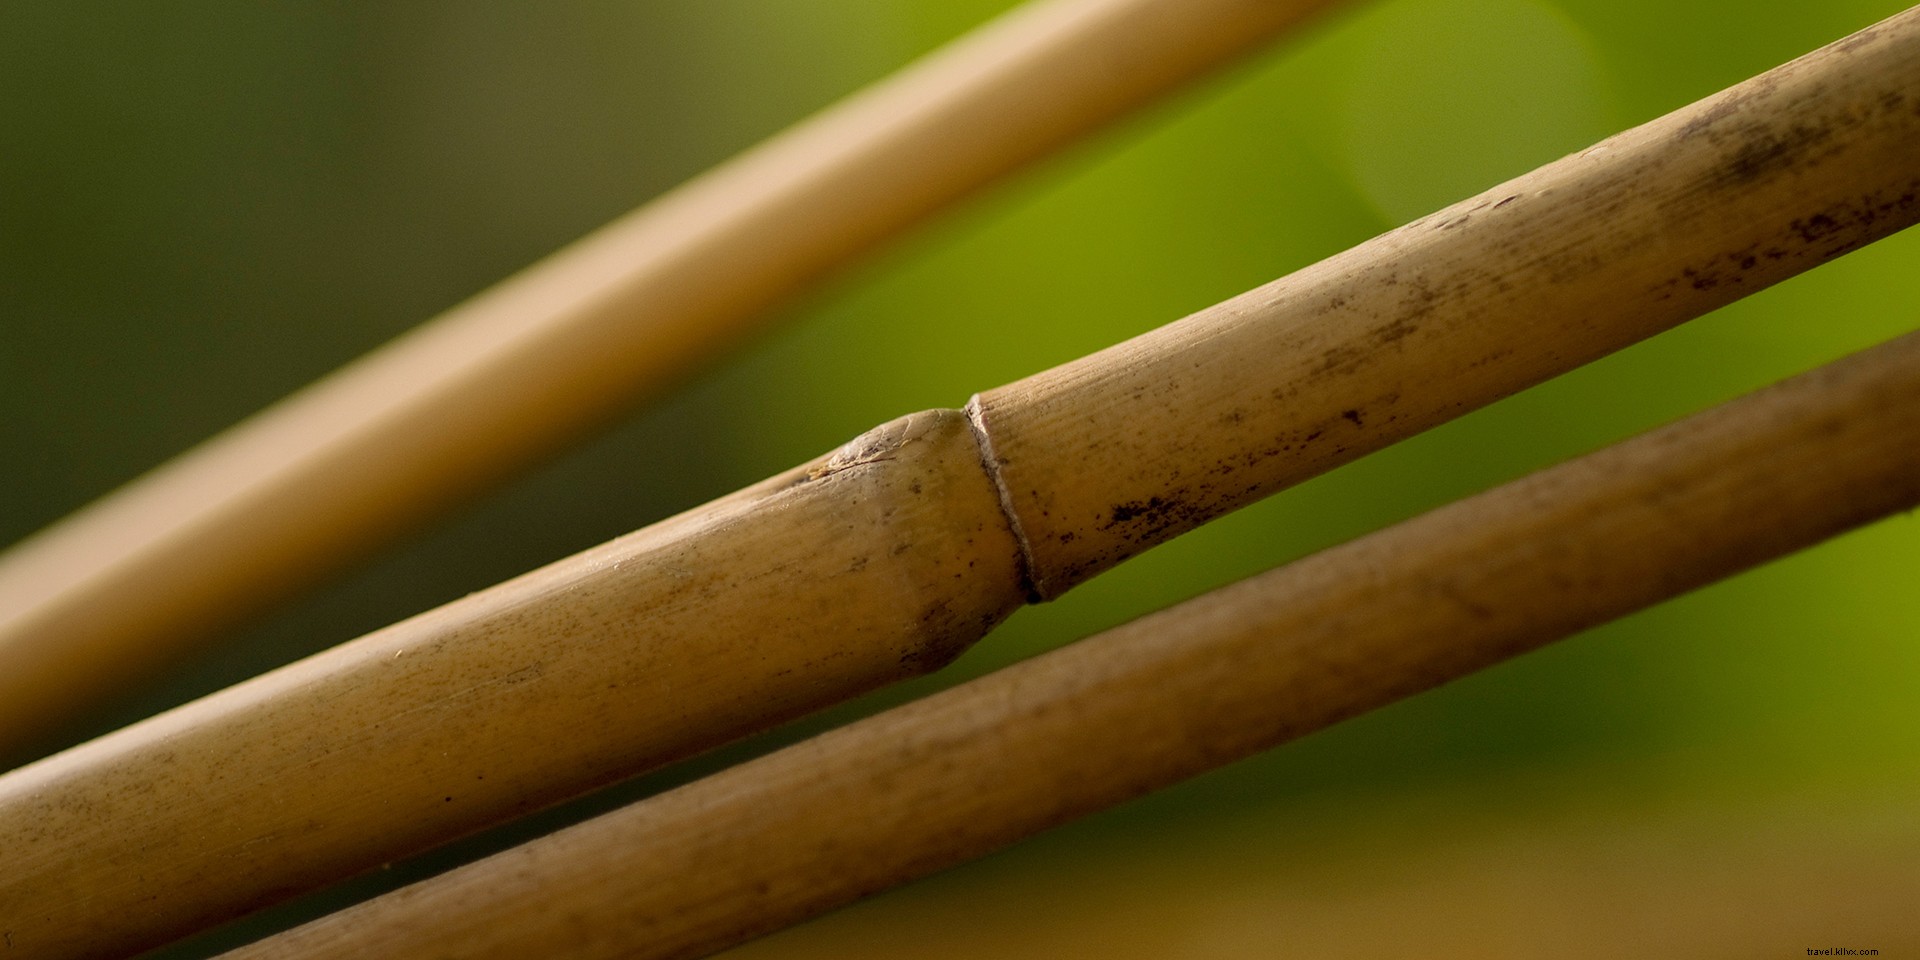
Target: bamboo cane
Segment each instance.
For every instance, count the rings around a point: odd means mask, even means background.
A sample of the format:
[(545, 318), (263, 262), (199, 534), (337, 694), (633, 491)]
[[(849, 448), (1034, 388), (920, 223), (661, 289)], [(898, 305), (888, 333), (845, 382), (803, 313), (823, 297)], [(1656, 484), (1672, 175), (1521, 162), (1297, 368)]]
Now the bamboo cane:
[(164, 662), (205, 635), (323, 575), (682, 376), (759, 328), (770, 306), (962, 196), (1070, 143), (1176, 87), (1248, 53), (1333, 0), (1041, 0), (996, 22), (601, 230), (188, 453), (0, 556), (0, 756), (18, 749), (47, 725)]
[[(1152, 341), (1166, 356), (1143, 355), (1139, 341), (982, 396), (968, 411), (927, 411), (872, 431), (828, 460), (0, 777), (0, 845), (12, 858), (0, 881), (0, 913), (18, 940), (49, 956), (103, 955), (149, 945), (943, 663), (1042, 586), (1049, 595), (1094, 568), (1050, 559), (1078, 539), (1136, 551), (1240, 502), (1571, 367), (1897, 229), (1920, 211), (1920, 12), (1912, 12), (1171, 328)], [(1066, 503), (1030, 486), (1042, 475), (1089, 499)], [(1687, 270), (1737, 270), (1718, 283), (1686, 283)], [(1029, 426), (1054, 432), (1051, 450), (1019, 435)], [(1140, 459), (1118, 464), (1106, 451), (1117, 445)], [(1152, 492), (1124, 485), (1157, 476)], [(1195, 486), (1228, 475), (1232, 488)], [(1157, 450), (1132, 431), (1156, 431)]]
[(971, 409), (996, 458), (996, 480), (1024, 542), (1035, 593), (1047, 599), (1158, 542), (1376, 448), (1684, 322), (1920, 219), (1920, 17), (1912, 9), (1799, 60), (1177, 323), (977, 397)]
[(1429, 688), (1920, 503), (1920, 332), (1641, 437), (1559, 466), (965, 684), (373, 900), (227, 955), (232, 960), (375, 956), (393, 960), (562, 956), (580, 959), (700, 957)]

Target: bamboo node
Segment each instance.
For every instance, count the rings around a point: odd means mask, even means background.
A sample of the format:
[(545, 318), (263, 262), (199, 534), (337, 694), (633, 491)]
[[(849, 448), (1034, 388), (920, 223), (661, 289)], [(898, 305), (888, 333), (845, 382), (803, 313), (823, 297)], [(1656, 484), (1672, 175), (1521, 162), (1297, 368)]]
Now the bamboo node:
[(1013, 497), (1000, 468), (1003, 462), (997, 455), (981, 409), (981, 396), (975, 393), (962, 409), (977, 446), (982, 469), (992, 485), (1018, 551), (1016, 567), (1020, 586), (1028, 603), (1039, 603), (1047, 598), (1040, 592), (1035, 574), (1037, 563), (1031, 544), (1014, 504)]

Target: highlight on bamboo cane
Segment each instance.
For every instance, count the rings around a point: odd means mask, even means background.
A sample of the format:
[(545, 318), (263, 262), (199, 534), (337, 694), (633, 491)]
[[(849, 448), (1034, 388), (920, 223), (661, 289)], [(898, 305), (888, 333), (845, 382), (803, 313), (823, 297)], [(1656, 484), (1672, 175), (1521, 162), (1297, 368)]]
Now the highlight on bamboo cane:
[(1333, 0), (1037, 0), (555, 254), (0, 555), (0, 751), (13, 750), (46, 726), (206, 641), (208, 635), (345, 564), (472, 493), (536, 461), (639, 399), (653, 398), (768, 324), (768, 310), (963, 197), (1246, 55)]
[(0, 887), (16, 917), (8, 936), (49, 956), (103, 955), (146, 947), (946, 662), (1030, 597), (1050, 597), (1126, 557), (1269, 493), (1889, 235), (1918, 216), (1920, 116), (1901, 105), (1920, 101), (1920, 15), (1907, 14), (1150, 335), (979, 396), (966, 410), (926, 411), (877, 428), (834, 454), (722, 500), (0, 778), (0, 823), (16, 863)]

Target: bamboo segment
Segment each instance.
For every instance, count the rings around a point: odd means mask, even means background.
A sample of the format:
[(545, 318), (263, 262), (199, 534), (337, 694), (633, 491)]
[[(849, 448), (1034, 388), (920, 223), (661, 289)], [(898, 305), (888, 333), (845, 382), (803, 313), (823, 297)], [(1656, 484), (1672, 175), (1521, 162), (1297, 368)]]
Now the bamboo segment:
[(0, 926), (23, 957), (121, 956), (470, 831), (946, 662), (1021, 603), (1016, 550), (963, 416), (952, 412), (907, 417), (867, 434), (832, 458), (160, 716), (5, 776), (0, 808)]
[(409, 526), (553, 449), (754, 332), (770, 306), (960, 197), (1101, 127), (1147, 102), (1258, 47), (1333, 0), (1042, 0), (1015, 12), (563, 250), (0, 555), (0, 757), (13, 752), (54, 721), (168, 660), (200, 637), (344, 564)]
[(976, 398), (971, 408), (996, 456), (1004, 497), (1026, 542), (1035, 594), (1047, 599), (1134, 554), (1270, 493), (1730, 302), (1909, 225), (1920, 217), (1920, 14), (1909, 11), (1757, 78), (1181, 321)]
[[(1583, 361), (1598, 352), (1732, 296), (1712, 289), (1646, 290), (1644, 256), (1615, 246), (1617, 229), (1678, 263), (1713, 264), (1775, 228), (1818, 232), (1827, 245), (1756, 246), (1747, 279), (1719, 284), (1740, 292), (1838, 254), (1920, 216), (1920, 13), (1911, 13), (1552, 168), (1580, 175), (1543, 181), (1524, 203), (1446, 216), (1499, 219), (1533, 242), (1542, 265), (1499, 279), (1484, 273), (1515, 253), (1476, 230), (1410, 227), (1304, 273), (1308, 277), (1376, 275), (1375, 258), (1402, 264), (1400, 288), (1460, 291), (1378, 315), (1327, 301), (1324, 321), (1257, 296), (1183, 322), (1156, 342), (1173, 360), (1122, 351), (991, 393), (963, 412), (931, 410), (876, 429), (826, 461), (0, 777), (0, 927), (39, 957), (97, 956), (137, 949), (558, 800), (937, 664), (983, 634), (1033, 590), (1030, 570), (1051, 586), (1066, 534), (1141, 548), (1249, 492), (1192, 500), (1193, 512), (1107, 501), (1053, 500), (1032, 485), (1042, 474), (1077, 498), (1144, 477), (1198, 483), (1227, 465), (1253, 490), (1351, 456)], [(1752, 156), (1758, 126), (1822, 122), (1816, 164), (1790, 149), (1749, 164), (1751, 178), (1681, 202), (1672, 185)], [(1290, 412), (1340, 408), (1361, 394), (1374, 399), (1327, 438), (1281, 434)], [(1130, 378), (1155, 402), (1132, 425), (1159, 438), (1112, 433), (1111, 385)], [(1840, 192), (1873, 209), (1814, 223), (1796, 212)], [(1562, 302), (1567, 290), (1595, 292), (1617, 268), (1620, 290), (1598, 305)], [(1638, 207), (1639, 196), (1667, 197), (1678, 209), (1658, 217)], [(1115, 535), (1123, 510), (1162, 516)], [(1619, 199), (1618, 209), (1559, 199), (1562, 194)], [(1452, 264), (1460, 274), (1407, 273), (1410, 264)], [(1025, 439), (1029, 427), (1052, 437), (1051, 451)], [(1209, 403), (1249, 400), (1214, 418)]]
[(232, 960), (376, 956), (391, 960), (564, 956), (577, 959), (697, 957), (1001, 847), (1031, 834), (1324, 727), (1920, 503), (1920, 333), (1911, 335), (1657, 431), (1490, 491), (987, 676), (351, 908), (227, 955)]

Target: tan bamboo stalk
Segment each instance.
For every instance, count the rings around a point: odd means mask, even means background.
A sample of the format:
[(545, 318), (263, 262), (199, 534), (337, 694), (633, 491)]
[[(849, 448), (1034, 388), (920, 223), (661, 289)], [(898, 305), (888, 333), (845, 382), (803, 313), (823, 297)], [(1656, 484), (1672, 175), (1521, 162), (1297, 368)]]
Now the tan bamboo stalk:
[[(1888, 104), (1920, 104), (1920, 13), (1911, 13), (1503, 187), (1527, 202), (1468, 201), (1440, 216), (1450, 230), (1416, 223), (1252, 296), (1177, 324), (1163, 349), (1236, 384), (1200, 384), (1131, 348), (1104, 352), (1106, 367), (1073, 366), (987, 395), (971, 411), (927, 411), (875, 430), (824, 462), (0, 777), (0, 921), (45, 956), (102, 956), (146, 946), (945, 662), (1031, 592), (1019, 529), (1064, 538), (1046, 510), (1031, 511), (1033, 476), (1100, 489), (1044, 464), (1017, 431), (1082, 418), (1083, 434), (1055, 434), (1055, 462), (1139, 476), (1158, 463), (1166, 485), (1136, 500), (1077, 503), (1078, 535), (1143, 549), (1237, 500), (1183, 495), (1183, 486), (1231, 467), (1242, 495), (1287, 482), (1499, 396), (1886, 233), (1920, 216), (1920, 111)], [(1717, 251), (1755, 250), (1743, 279), (1700, 288), (1651, 280), (1644, 245), (1679, 263), (1716, 263)], [(1102, 405), (1120, 382), (1136, 429), (1160, 432), (1158, 452), (1110, 428), (1126, 414), (1083, 408), (1062, 380), (1087, 384), (1086, 402)], [(1162, 378), (1239, 404), (1214, 416), (1165, 393)], [(1332, 281), (1361, 274), (1437, 293), (1399, 298)], [(1238, 461), (1198, 437), (1213, 430), (1243, 444)], [(1143, 459), (1120, 469), (1101, 451), (1124, 443)], [(1785, 128), (1815, 147), (1770, 149)], [(1300, 436), (1286, 434), (1288, 417), (1307, 417)]]
[(157, 666), (215, 629), (326, 573), (676, 379), (765, 324), (767, 308), (958, 198), (1105, 125), (1174, 88), (1250, 52), (1333, 0), (1043, 0), (1022, 8), (608, 226), (0, 555), (0, 756), (54, 721)]
[(1709, 311), (1912, 223), (1920, 214), (1920, 14), (1910, 10), (1801, 59), (1175, 324), (980, 396), (971, 407), (997, 459), (997, 480), (1026, 543), (1036, 594), (1046, 599), (1150, 546), (1324, 470)]
[(406, 960), (566, 956), (578, 960), (700, 957), (1437, 685), (1920, 503), (1920, 334), (1913, 334), (1637, 439), (1559, 466), (971, 682), (335, 914), (228, 955), (231, 960), (301, 960), (357, 955)]

